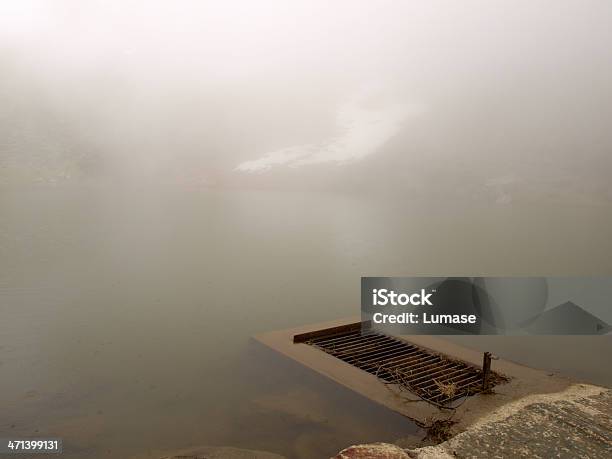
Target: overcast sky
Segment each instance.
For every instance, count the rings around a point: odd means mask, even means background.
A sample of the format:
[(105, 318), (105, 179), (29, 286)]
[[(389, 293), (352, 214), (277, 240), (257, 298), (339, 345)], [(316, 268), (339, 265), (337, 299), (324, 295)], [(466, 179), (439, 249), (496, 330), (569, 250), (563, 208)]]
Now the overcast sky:
[[(56, 132), (56, 123), (119, 171), (135, 175), (200, 174), (207, 179), (275, 181), (284, 176), (312, 177), (338, 170), (359, 172), (359, 164), (392, 170), (402, 167), (421, 168), (424, 173), (445, 163), (458, 174), (493, 188), (520, 182), (529, 171), (537, 176), (580, 174), (599, 180), (610, 163), (612, 99), (612, 3), (607, 1), (272, 1), (60, 1), (3, 1), (0, 8), (0, 77), (3, 119), (21, 127), (30, 126), (30, 135), (47, 135), (44, 128)], [(0, 155), (31, 155), (38, 147), (19, 146), (23, 138), (0, 151)]]

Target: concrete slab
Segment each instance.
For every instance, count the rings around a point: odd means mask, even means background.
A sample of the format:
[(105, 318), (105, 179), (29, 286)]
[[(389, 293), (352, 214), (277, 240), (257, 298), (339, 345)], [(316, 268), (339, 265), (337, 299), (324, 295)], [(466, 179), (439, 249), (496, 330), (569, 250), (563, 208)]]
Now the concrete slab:
[[(550, 394), (562, 391), (571, 386), (571, 381), (542, 371), (533, 369), (505, 360), (494, 360), (492, 369), (509, 378), (507, 383), (495, 386), (493, 394), (477, 394), (466, 398), (460, 406), (453, 410), (442, 410), (405, 391), (400, 392), (397, 387), (385, 384), (375, 376), (359, 369), (307, 344), (293, 342), (293, 335), (343, 325), (359, 321), (360, 317), (351, 317), (333, 321), (266, 333), (253, 337), (259, 342), (352, 390), (427, 427), (435, 421), (452, 420), (449, 434), (456, 434), (464, 431), (479, 419), (507, 404), (534, 394)], [(483, 354), (437, 337), (419, 335), (399, 337), (429, 350), (481, 367)]]

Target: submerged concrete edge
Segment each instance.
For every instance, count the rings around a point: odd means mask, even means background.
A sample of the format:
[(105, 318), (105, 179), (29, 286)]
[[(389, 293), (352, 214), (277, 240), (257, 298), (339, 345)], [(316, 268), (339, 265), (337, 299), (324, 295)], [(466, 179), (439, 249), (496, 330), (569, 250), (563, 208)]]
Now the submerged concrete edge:
[[(291, 359), (371, 400), (407, 417), (426, 427), (436, 421), (445, 420), (452, 420), (451, 434), (455, 435), (464, 431), (500, 408), (535, 394), (554, 394), (561, 393), (572, 386), (572, 382), (568, 379), (502, 359), (496, 360), (493, 365), (493, 370), (509, 378), (509, 382), (495, 386), (492, 394), (478, 394), (468, 397), (463, 404), (454, 410), (441, 410), (411, 394), (406, 392), (401, 393), (372, 375), (304, 343), (293, 343), (293, 336), (326, 328), (339, 327), (360, 321), (360, 317), (350, 317), (322, 323), (308, 325), (256, 335), (254, 339), (268, 347)], [(482, 363), (482, 352), (467, 348), (435, 336), (418, 335), (398, 337), (434, 352), (480, 367)]]

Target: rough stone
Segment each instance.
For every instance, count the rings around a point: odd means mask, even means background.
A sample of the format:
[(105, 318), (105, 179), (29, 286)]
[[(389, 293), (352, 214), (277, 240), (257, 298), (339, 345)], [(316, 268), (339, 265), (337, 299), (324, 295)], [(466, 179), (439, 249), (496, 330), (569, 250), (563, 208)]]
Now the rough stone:
[(587, 457), (595, 459), (606, 459), (612, 457), (612, 390), (586, 385), (576, 385), (560, 394), (534, 395), (510, 404), (480, 420), (464, 432), (437, 446), (415, 449), (410, 452), (411, 456), (420, 459), (447, 458), (502, 458), (509, 457), (546, 458), (550, 457), (565, 458)]
[(508, 404), (480, 419), (458, 435), (438, 445), (408, 450), (403, 450), (395, 445), (377, 444), (353, 446), (342, 451), (334, 459), (360, 458), (365, 459), (406, 459), (497, 458), (547, 458), (551, 457), (571, 459), (581, 457), (596, 459), (607, 459), (612, 457), (612, 390), (590, 385), (576, 384), (564, 391), (553, 394), (535, 394)]
[(410, 456), (402, 449), (394, 445), (385, 443), (373, 443), (375, 444), (357, 445), (351, 446), (343, 450), (332, 459), (351, 459), (356, 458), (379, 459), (410, 459)]

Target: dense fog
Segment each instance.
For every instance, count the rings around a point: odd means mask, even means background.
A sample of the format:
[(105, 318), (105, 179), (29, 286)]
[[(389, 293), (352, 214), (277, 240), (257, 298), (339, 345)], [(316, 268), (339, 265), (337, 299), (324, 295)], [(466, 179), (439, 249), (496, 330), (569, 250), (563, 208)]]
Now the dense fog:
[(451, 195), (506, 203), (516, 199), (552, 199), (599, 202), (612, 200), (612, 130), (608, 129), (612, 113), (612, 3), (604, 1), (470, 1), (386, 2), (270, 1), (250, 2), (68, 1), (4, 1), (0, 6), (0, 184), (60, 183), (87, 180), (123, 184), (178, 184), (182, 186), (401, 192), (402, 196)]
[[(256, 343), (252, 337), (275, 330), (328, 328), (320, 323), (359, 315), (362, 276), (600, 276), (612, 273), (612, 1), (606, 0), (320, 0), (139, 0), (0, 0), (0, 437), (63, 439), (65, 459), (171, 457), (169, 452), (199, 445), (220, 445), (274, 452), (288, 458), (313, 459), (333, 456), (348, 445), (389, 441), (405, 446), (431, 440), (416, 423), (379, 405)], [(463, 345), (546, 371), (546, 385), (554, 372), (581, 382), (612, 385), (609, 336), (464, 336)], [(455, 349), (449, 341), (440, 350)]]

